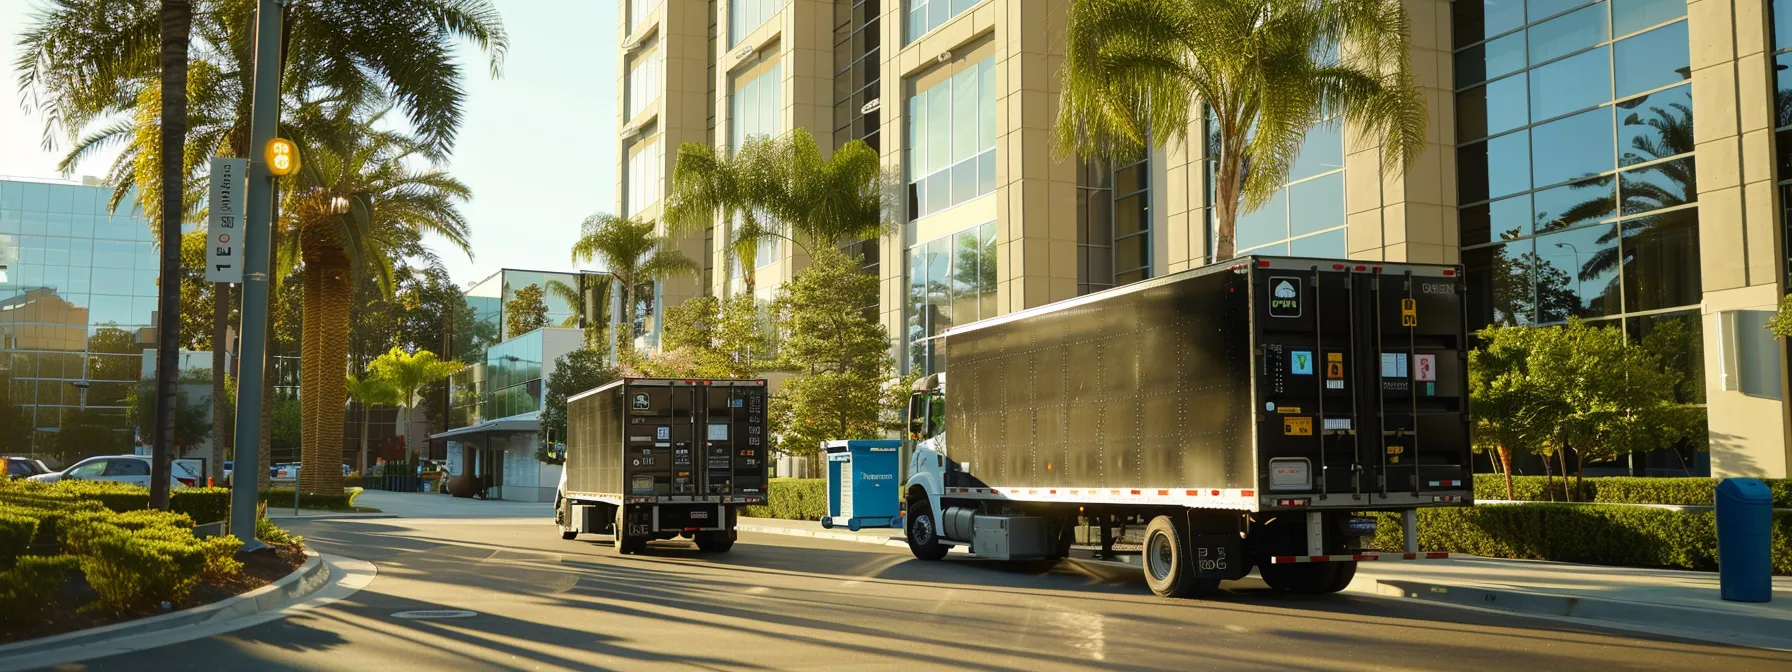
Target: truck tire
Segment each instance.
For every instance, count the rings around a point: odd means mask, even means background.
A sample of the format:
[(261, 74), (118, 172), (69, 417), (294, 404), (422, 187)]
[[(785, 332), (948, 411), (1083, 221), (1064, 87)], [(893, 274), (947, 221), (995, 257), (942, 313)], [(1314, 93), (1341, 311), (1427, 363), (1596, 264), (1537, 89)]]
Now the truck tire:
[(729, 551), (735, 543), (734, 535), (728, 531), (695, 532), (694, 541), (699, 550), (708, 553), (724, 553)]
[(912, 553), (920, 560), (936, 561), (943, 559), (947, 553), (948, 547), (939, 541), (938, 523), (925, 498), (910, 504), (905, 536)]
[(631, 538), (626, 533), (626, 506), (618, 506), (613, 531), (613, 545), (617, 553), (621, 555), (638, 554), (645, 550), (646, 538)]
[(1340, 592), (1349, 585), (1356, 571), (1356, 562), (1324, 562), (1319, 563), (1275, 564), (1264, 563), (1259, 565), (1259, 571), (1264, 580), (1272, 589), (1299, 594), (1326, 594)]
[(1217, 591), (1220, 579), (1205, 579), (1196, 577), (1185, 547), (1186, 531), (1169, 516), (1161, 515), (1154, 518), (1147, 527), (1141, 564), (1145, 580), (1153, 593), (1163, 597), (1185, 598), (1209, 595)]

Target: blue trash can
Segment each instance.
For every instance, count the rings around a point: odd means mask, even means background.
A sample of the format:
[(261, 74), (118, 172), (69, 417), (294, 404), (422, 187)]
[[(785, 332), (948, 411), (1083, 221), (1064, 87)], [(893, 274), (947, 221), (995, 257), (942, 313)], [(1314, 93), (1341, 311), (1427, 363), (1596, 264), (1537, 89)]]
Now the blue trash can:
[(1770, 602), (1772, 593), (1771, 565), (1772, 497), (1770, 489), (1759, 480), (1747, 478), (1729, 478), (1719, 482), (1715, 494), (1720, 590), (1722, 600), (1745, 602)]
[(867, 527), (896, 527), (899, 514), (899, 452), (902, 442), (894, 440), (850, 440), (826, 442), (823, 447), (827, 455), (828, 513), (820, 520), (824, 528), (843, 525), (854, 531)]

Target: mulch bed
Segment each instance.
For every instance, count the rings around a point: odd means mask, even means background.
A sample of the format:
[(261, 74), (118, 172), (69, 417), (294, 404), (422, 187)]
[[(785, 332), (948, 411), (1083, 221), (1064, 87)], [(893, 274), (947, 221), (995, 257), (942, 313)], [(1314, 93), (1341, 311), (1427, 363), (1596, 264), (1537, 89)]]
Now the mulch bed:
[[(0, 644), (26, 640), (103, 626), (158, 614), (163, 612), (116, 614), (101, 608), (82, 610), (83, 606), (94, 602), (99, 596), (79, 572), (75, 572), (58, 590), (45, 609), (39, 622), (29, 626), (10, 626), (0, 629)], [(271, 552), (238, 554), (237, 559), (243, 562), (243, 571), (232, 580), (222, 583), (200, 583), (182, 603), (176, 606), (176, 610), (196, 607), (220, 601), (267, 585), (291, 573), (303, 564), (306, 557), (299, 546), (273, 547)]]

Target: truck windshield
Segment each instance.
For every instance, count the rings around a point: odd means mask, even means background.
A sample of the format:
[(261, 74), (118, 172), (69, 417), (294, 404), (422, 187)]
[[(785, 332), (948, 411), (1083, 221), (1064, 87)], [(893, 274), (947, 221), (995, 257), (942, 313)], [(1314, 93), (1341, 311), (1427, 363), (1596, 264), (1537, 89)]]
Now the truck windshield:
[(944, 395), (939, 393), (928, 394), (927, 426), (924, 438), (929, 438), (940, 435), (945, 430), (945, 416), (946, 412)]

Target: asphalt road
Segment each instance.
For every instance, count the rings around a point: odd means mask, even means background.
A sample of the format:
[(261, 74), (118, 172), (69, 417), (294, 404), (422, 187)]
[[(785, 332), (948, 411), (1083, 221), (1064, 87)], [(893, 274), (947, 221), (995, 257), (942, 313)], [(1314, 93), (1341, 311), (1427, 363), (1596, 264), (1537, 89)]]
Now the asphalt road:
[[(61, 668), (134, 671), (148, 669), (302, 670), (671, 669), (966, 669), (1026, 671), (1050, 669), (1563, 670), (1792, 670), (1792, 655), (1578, 628), (1555, 622), (1365, 596), (1293, 597), (1274, 593), (1247, 579), (1212, 601), (1163, 600), (1150, 595), (1135, 572), (1069, 561), (1048, 570), (958, 558), (925, 564), (896, 547), (747, 533), (728, 555), (704, 555), (686, 541), (654, 542), (645, 556), (617, 556), (602, 535), (562, 541), (548, 519), (419, 519), (311, 520), (290, 525), (320, 551), (374, 562), (379, 574), (366, 589), (324, 608), (216, 637)], [(394, 612), (448, 609), (478, 612), (474, 617), (433, 620), (394, 618)]]

